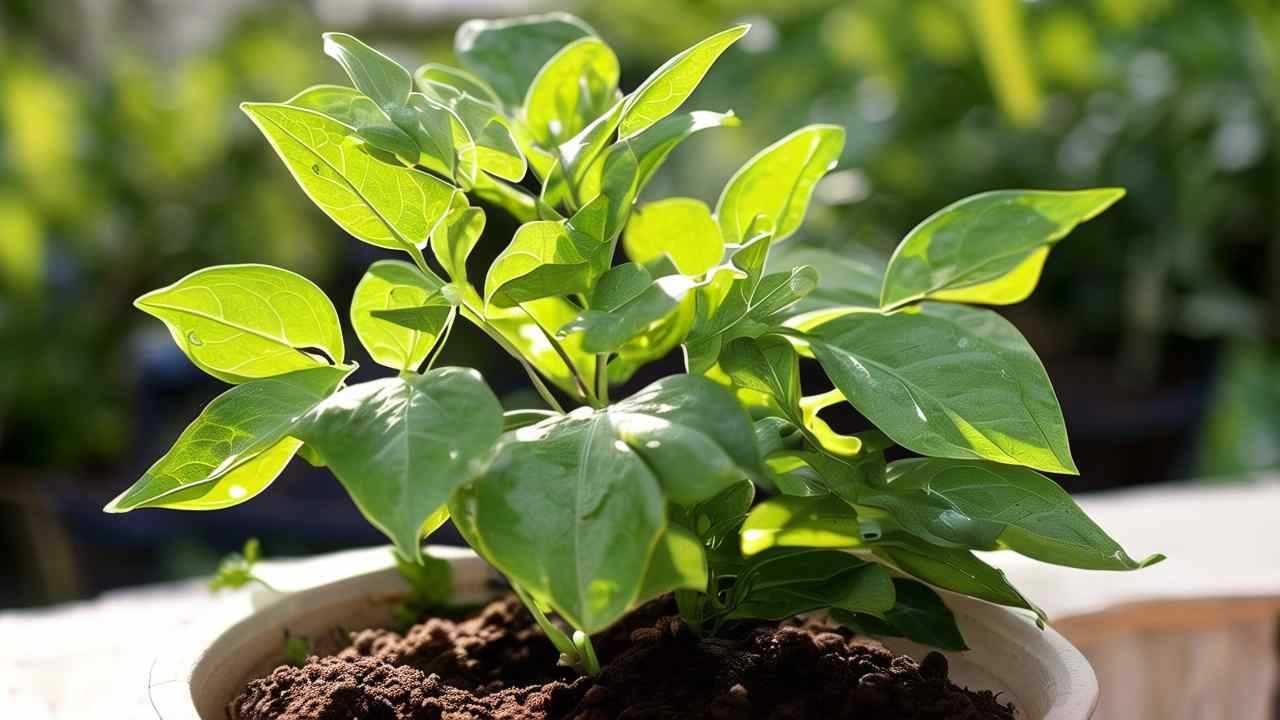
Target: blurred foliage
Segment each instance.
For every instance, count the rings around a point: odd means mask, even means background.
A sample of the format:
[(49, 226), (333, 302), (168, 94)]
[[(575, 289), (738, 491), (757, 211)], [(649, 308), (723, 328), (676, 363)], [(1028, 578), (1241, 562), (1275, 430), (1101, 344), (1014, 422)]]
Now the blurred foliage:
[[(1241, 468), (1210, 447), (1231, 405), (1228, 399), (1246, 365), (1276, 384), (1280, 302), (1280, 6), (1266, 0), (582, 0), (564, 5), (585, 15), (635, 65), (624, 69), (624, 87), (633, 87), (669, 55), (739, 20), (755, 24), (698, 92), (698, 104), (741, 114), (744, 127), (692, 139), (648, 189), (652, 197), (678, 192), (708, 200), (753, 148), (809, 122), (834, 122), (849, 129), (841, 167), (821, 184), (803, 242), (846, 252), (852, 243), (882, 253), (930, 211), (975, 192), (1002, 187), (1125, 186), (1128, 198), (1055, 251), (1034, 304), (1017, 308), (1032, 340), (1046, 356), (1102, 355), (1127, 384), (1158, 388), (1170, 365), (1212, 365), (1209, 357), (1171, 363), (1172, 338), (1251, 348), (1259, 360), (1242, 364), (1235, 349), (1224, 351), (1201, 471), (1216, 473)], [(243, 98), (284, 99), (296, 87), (337, 79), (331, 67), (315, 61), (319, 32), (323, 29), (305, 2), (244, 3), (239, 16), (197, 42), (159, 36), (146, 2), (61, 3), (15, 0), (0, 7), (0, 349), (0, 462), (62, 467), (118, 457), (135, 425), (135, 377), (139, 363), (164, 361), (155, 332), (128, 304), (139, 291), (171, 282), (188, 269), (236, 258), (278, 264), (325, 281), (337, 271), (332, 231), (290, 183), (235, 108)], [(381, 22), (367, 34), (396, 41), (411, 61), (444, 59), (450, 47), (447, 17), (438, 28), (415, 22)], [(1251, 420), (1272, 438), (1280, 436), (1274, 417)]]
[(235, 22), (221, 40), (176, 58), (163, 57), (124, 37), (89, 54), (56, 53), (60, 32), (79, 21), (80, 6), (7, 5), (0, 66), (0, 340), (0, 436), (5, 462), (49, 467), (115, 458), (132, 431), (136, 365), (154, 358), (154, 327), (138, 333), (143, 318), (130, 305), (140, 290), (173, 281), (187, 269), (233, 257), (278, 264), (322, 278), (330, 274), (334, 243), (320, 241), (332, 232), (290, 184), (235, 109), (242, 97), (286, 97), (290, 89), (322, 79), (313, 58), (319, 30), (306, 14), (283, 6), (257, 11)]
[[(1130, 192), (1122, 203), (1055, 251), (1036, 302), (1020, 308), (1036, 346), (1049, 356), (1100, 355), (1126, 385), (1158, 392), (1175, 367), (1213, 373), (1214, 346), (1240, 341), (1255, 349), (1247, 372), (1236, 351), (1222, 352), (1219, 406), (1243, 383), (1280, 383), (1280, 147), (1280, 7), (1264, 0), (1038, 0), (848, 0), (844, 2), (759, 3), (731, 0), (698, 4), (695, 12), (675, 0), (652, 0), (642, 5), (594, 2), (588, 16), (604, 34), (628, 46), (620, 55), (657, 61), (692, 37), (745, 18), (756, 26), (700, 91), (702, 104), (723, 111), (731, 97), (751, 96), (751, 107), (736, 106), (744, 128), (689, 143), (700, 150), (677, 157), (667, 177), (687, 189), (715, 187), (751, 146), (811, 121), (846, 125), (850, 137), (840, 167), (817, 190), (826, 207), (815, 212), (804, 242), (845, 252), (852, 242), (883, 252), (930, 211), (970, 194), (994, 188), (1123, 186)], [(1246, 423), (1239, 411), (1216, 406), (1199, 470), (1214, 473), (1277, 466), (1280, 458), (1253, 452), (1254, 462), (1225, 459), (1218, 450), (1232, 441), (1221, 429), (1225, 414)], [(1251, 415), (1252, 432), (1280, 446), (1280, 424), (1274, 413)], [(1198, 357), (1175, 357), (1191, 341)]]

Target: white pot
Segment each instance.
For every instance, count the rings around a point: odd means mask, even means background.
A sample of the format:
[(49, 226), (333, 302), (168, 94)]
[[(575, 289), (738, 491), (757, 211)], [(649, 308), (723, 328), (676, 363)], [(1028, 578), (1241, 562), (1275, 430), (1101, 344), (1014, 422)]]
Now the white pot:
[[(355, 628), (374, 627), (388, 622), (390, 605), (405, 594), (406, 586), (393, 568), (356, 575), (281, 597), (228, 628), (219, 628), (161, 655), (153, 668), (149, 688), (152, 703), (161, 720), (227, 720), (227, 707), (251, 678), (263, 676), (280, 664), (284, 636), (320, 637), (337, 627)], [(1012, 701), (1024, 720), (1087, 720), (1093, 713), (1099, 694), (1096, 676), (1084, 656), (1052, 629), (1039, 630), (1030, 619), (1001, 607), (947, 593), (946, 598), (971, 649), (962, 653), (947, 653), (952, 681), (960, 685), (1003, 692), (1002, 699)], [(471, 551), (433, 546), (432, 554), (452, 561), (456, 595), (463, 601), (481, 600), (492, 591), (486, 582), (494, 577), (493, 571)], [(920, 658), (928, 649), (908, 641), (890, 638), (883, 641), (891, 650)]]

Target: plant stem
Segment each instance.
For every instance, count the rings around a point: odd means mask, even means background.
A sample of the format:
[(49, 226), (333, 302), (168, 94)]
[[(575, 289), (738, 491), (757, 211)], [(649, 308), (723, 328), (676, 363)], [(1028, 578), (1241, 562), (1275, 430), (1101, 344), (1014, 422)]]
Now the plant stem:
[(601, 405), (580, 372), (562, 345), (522, 304), (517, 304), (520, 309), (541, 332), (558, 356), (568, 369), (583, 399), (597, 408)]
[(436, 348), (431, 354), (425, 367), (421, 372), (425, 373), (430, 371), (441, 354), (450, 336), (457, 314), (456, 308), (451, 310), (447, 319), (442, 333), (437, 342)]
[(607, 370), (609, 357), (608, 353), (599, 353), (596, 357), (596, 397), (602, 406), (606, 406), (610, 403), (609, 394), (608, 374)]
[(584, 632), (579, 630), (575, 630), (572, 640), (580, 655), (580, 658), (587, 674), (593, 677), (598, 676), (601, 670), (598, 659), (589, 636)]
[[(512, 588), (533, 617), (548, 639), (561, 654), (561, 663), (574, 668), (581, 672), (585, 671), (583, 654), (572, 639), (546, 617), (533, 598), (519, 585), (512, 583)], [(596, 673), (600, 670), (596, 662)], [(592, 650), (592, 658), (594, 661), (594, 651)], [(587, 647), (591, 648), (588, 641)]]

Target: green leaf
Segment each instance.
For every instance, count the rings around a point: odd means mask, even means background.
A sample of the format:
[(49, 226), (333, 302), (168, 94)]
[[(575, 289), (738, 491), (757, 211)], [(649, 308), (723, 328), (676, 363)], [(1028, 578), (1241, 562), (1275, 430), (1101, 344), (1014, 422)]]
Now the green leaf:
[(493, 106), (496, 110), (503, 104), (493, 89), (482, 79), (462, 69), (435, 63), (427, 63), (418, 68), (414, 75), (415, 84), (426, 94), (428, 84), (439, 84), (448, 86), (468, 95), (478, 101)]
[(341, 329), (335, 307), (318, 287), (300, 275), (273, 266), (245, 264), (216, 266), (199, 270), (166, 287), (145, 294), (134, 302), (138, 308), (162, 320), (183, 352), (201, 369), (230, 384), (344, 361), (345, 353)]
[(771, 548), (790, 547), (831, 548), (844, 548), (861, 547), (864, 543), (856, 511), (846, 503), (831, 495), (811, 497), (777, 496), (755, 505), (741, 528), (741, 547), (744, 555), (751, 556)]
[[(657, 382), (626, 400), (599, 411), (581, 410), (508, 433), (489, 471), (450, 506), (489, 560), (514, 582), (545, 599), (575, 627), (591, 633), (610, 625), (638, 600), (652, 556), (666, 526), (665, 497), (706, 500), (739, 480), (743, 471), (758, 465), (749, 421), (730, 393), (707, 379), (677, 375)], [(741, 468), (718, 485), (707, 476), (678, 467), (694, 448), (715, 447)]]
[(619, 129), (620, 136), (625, 139), (645, 130), (672, 113), (691, 95), (711, 67), (723, 52), (750, 29), (750, 25), (740, 25), (710, 36), (673, 57), (648, 77), (628, 98)]
[(669, 525), (659, 541), (646, 572), (637, 601), (639, 603), (676, 590), (685, 589), (701, 591), (707, 590), (708, 576), (707, 560), (705, 548), (697, 536), (685, 529), (675, 525)]
[(595, 37), (583, 37), (565, 46), (542, 67), (531, 83), (523, 107), (523, 119), (536, 141), (545, 148), (551, 148), (577, 135), (593, 120), (600, 116), (613, 102), (620, 73), (618, 59), (607, 45)]
[(368, 97), (353, 88), (331, 85), (318, 85), (310, 87), (287, 101), (288, 105), (319, 112), (355, 129), (360, 138), (377, 148), (389, 152), (410, 163), (417, 163), (420, 153), (418, 142), (389, 119), (387, 114)]
[(579, 38), (596, 34), (586, 23), (567, 13), (555, 12), (546, 14), (496, 20), (470, 20), (459, 27), (455, 39), (455, 53), (466, 68), (490, 85), (505, 105), (511, 109), (520, 106), (536, 74), (561, 48)]
[(809, 345), (828, 376), (855, 408), (898, 444), (922, 455), (963, 459), (986, 459), (1053, 472), (1077, 473), (1069, 451), (1064, 420), (1051, 384), (1032, 348), (1010, 323), (990, 310), (937, 303), (927, 303), (889, 315), (861, 311), (827, 322), (812, 331)]
[(316, 112), (284, 105), (243, 103), (241, 107), (262, 131), (308, 196), (336, 223), (358, 239), (376, 246), (406, 251), (417, 258), (436, 225), (449, 210), (456, 189), (432, 175), (378, 160), (364, 148), (350, 127)]
[(137, 481), (104, 508), (106, 512), (117, 513), (147, 507), (193, 510), (220, 509), (240, 504), (259, 494), (276, 478), (301, 444), (289, 436), (300, 417), (332, 393), (351, 370), (326, 366), (292, 372), (239, 385), (216, 397), (180, 435), (170, 450), (156, 462)]
[(797, 243), (789, 243), (771, 249), (765, 268), (771, 272), (785, 271), (805, 264), (818, 269), (819, 283), (812, 293), (792, 308), (791, 312), (796, 314), (837, 306), (852, 306), (866, 308), (879, 307), (879, 295), (885, 271), (886, 259), (875, 251), (861, 244), (850, 244), (839, 252)]
[(779, 326), (782, 314), (816, 287), (818, 276), (813, 268), (802, 266), (788, 271), (763, 275), (771, 239), (769, 235), (761, 234), (734, 251), (730, 263), (713, 270), (709, 283), (698, 292), (694, 325), (685, 343), (686, 363), (690, 373), (705, 373), (717, 362), (723, 344), (737, 337), (757, 337)]
[(735, 339), (723, 348), (719, 361), (721, 367), (737, 385), (771, 396), (777, 401), (778, 406), (794, 416), (799, 415), (799, 404), (801, 396), (799, 357), (787, 339), (777, 335), (767, 335), (758, 339), (746, 338)]
[(408, 107), (398, 110), (393, 119), (397, 125), (411, 136), (420, 151), (415, 163), (441, 175), (468, 184), (475, 182), (478, 169), (478, 158), (474, 138), (460, 117), (447, 105), (421, 93), (414, 92), (409, 95)]
[[(632, 263), (625, 263), (611, 269), (601, 277), (594, 293), (590, 309), (584, 311), (572, 322), (562, 327), (559, 332), (563, 336), (582, 332), (582, 347), (584, 351), (594, 353), (615, 352), (677, 311), (681, 302), (696, 285), (693, 280), (682, 275), (670, 275), (653, 280), (651, 275), (641, 267)], [(640, 285), (626, 285), (635, 279), (641, 279)], [(630, 276), (626, 281), (615, 280), (622, 275)]]
[(502, 407), (476, 371), (458, 368), (440, 368), (421, 375), (406, 374), (347, 387), (313, 409), (302, 421), (294, 434), (314, 449), (342, 483), (368, 521), (388, 536), (405, 556), (417, 557), (425, 524), (458, 486), (465, 484), (482, 471), (502, 431)]
[(732, 111), (721, 113), (705, 111), (695, 111), (690, 113), (667, 117), (637, 135), (610, 146), (603, 156), (597, 158), (583, 173), (580, 182), (580, 193), (585, 197), (592, 197), (599, 192), (605, 158), (629, 148), (638, 160), (637, 185), (637, 194), (646, 186), (658, 169), (676, 146), (695, 133), (707, 129), (721, 127), (736, 127), (741, 123)]
[(486, 223), (486, 217), (482, 208), (464, 207), (451, 211), (443, 223), (438, 225), (431, 238), (431, 248), (436, 258), (451, 280), (460, 283), (467, 282), (466, 261), (479, 241)]
[(1097, 216), (1123, 196), (1124, 190), (1110, 188), (1069, 192), (1033, 191), (995, 191), (972, 196), (942, 209), (917, 226), (903, 239), (888, 264), (879, 298), (883, 307), (895, 307), (924, 298), (960, 302), (1002, 305), (1020, 302), (1033, 291), (1050, 248), (1080, 223)]
[(686, 275), (700, 275), (719, 264), (724, 254), (724, 248), (719, 229), (709, 207), (701, 201), (691, 198), (669, 198), (645, 205), (634, 213), (626, 227), (622, 242), (627, 254), (634, 262), (644, 264), (664, 255), (670, 257), (680, 272)]
[(521, 226), (506, 249), (492, 262), (485, 283), (485, 304), (506, 307), (541, 298), (589, 291), (593, 276), (592, 269), (599, 261), (595, 256), (607, 251), (608, 247), (581, 233), (574, 232), (562, 221), (534, 221)]
[(729, 618), (751, 618), (778, 621), (800, 614), (831, 608), (880, 616), (894, 606), (894, 583), (884, 567), (843, 552), (828, 550), (803, 550), (787, 552), (776, 552), (760, 557), (743, 571), (735, 588), (735, 604)]
[(1043, 620), (1044, 614), (1009, 583), (1003, 572), (987, 564), (967, 550), (934, 546), (904, 534), (875, 544), (872, 549), (875, 555), (906, 573), (933, 586), (1007, 606), (1031, 610)]
[(794, 233), (802, 223), (813, 190), (818, 180), (835, 164), (843, 149), (845, 134), (843, 128), (831, 125), (813, 125), (798, 130), (766, 148), (749, 160), (730, 180), (723, 191), (717, 204), (716, 213), (725, 243), (742, 243), (749, 235), (748, 230), (758, 215), (763, 214), (772, 228), (774, 242), (780, 242)]
[(882, 637), (903, 637), (925, 645), (951, 651), (964, 651), (968, 648), (959, 629), (954, 615), (936, 592), (923, 583), (904, 578), (894, 578), (895, 605), (885, 613), (883, 619), (868, 615), (836, 609), (831, 612), (831, 619), (857, 632)]
[(445, 85), (419, 76), (419, 86), (426, 97), (451, 110), (465, 127), (474, 144), (474, 156), (479, 168), (497, 177), (519, 182), (527, 172), (527, 164), (508, 122), (495, 106), (491, 105), (449, 85)]
[(411, 328), (391, 322), (375, 314), (379, 311), (398, 310), (423, 306), (433, 295), (438, 295), (443, 284), (439, 278), (425, 274), (410, 263), (393, 260), (383, 260), (372, 264), (355, 289), (351, 306), (351, 323), (358, 337), (375, 362), (395, 370), (415, 370), (426, 358), (435, 344), (452, 310), (447, 304), (431, 307), (424, 312), (417, 327)]
[(1140, 563), (1129, 557), (1119, 545), (1095, 524), (1057, 483), (1031, 469), (979, 461), (918, 458), (891, 462), (884, 483), (877, 483), (861, 494), (858, 502), (887, 510), (906, 531), (930, 543), (989, 551), (1004, 547), (1044, 562), (1095, 570), (1135, 570), (1163, 558), (1156, 556)]
[[(568, 194), (571, 188), (583, 188), (586, 174), (608, 145), (621, 118), (622, 101), (617, 101), (610, 110), (594, 120), (575, 136), (558, 147), (558, 167), (553, 167), (548, 174), (546, 185), (552, 188), (550, 192), (544, 187), (544, 194), (554, 198), (558, 194)], [(598, 189), (607, 183), (607, 169), (602, 162), (601, 179), (594, 187)], [(579, 190), (579, 200), (588, 201), (594, 194), (587, 194)]]
[(240, 553), (231, 553), (221, 560), (217, 569), (208, 584), (210, 591), (216, 592), (223, 589), (238, 589), (244, 587), (253, 582), (264, 582), (254, 575), (254, 569), (261, 556), (260, 541), (256, 538), (248, 538), (245, 543)]
[[(490, 307), (486, 312), (486, 320), (507, 340), (520, 350), (523, 356), (558, 387), (570, 394), (577, 392), (574, 376), (538, 326), (552, 332), (573, 320), (580, 313), (577, 307), (561, 297), (547, 297), (523, 303), (520, 307), (504, 308)], [(594, 377), (597, 356), (581, 350), (581, 335), (573, 335), (560, 342), (562, 347), (575, 365), (585, 377)]]
[(344, 69), (357, 89), (370, 98), (380, 107), (389, 112), (393, 108), (404, 106), (412, 89), (412, 79), (408, 71), (393, 60), (349, 34), (329, 32), (323, 34), (324, 52), (338, 62)]

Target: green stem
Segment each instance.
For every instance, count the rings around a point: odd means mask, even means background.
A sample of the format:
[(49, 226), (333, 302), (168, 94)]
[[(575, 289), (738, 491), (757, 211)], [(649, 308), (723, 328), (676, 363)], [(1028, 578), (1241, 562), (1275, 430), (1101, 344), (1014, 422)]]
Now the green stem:
[[(560, 660), (562, 664), (576, 669), (580, 672), (584, 672), (584, 656), (573, 640), (551, 621), (542, 611), (535, 600), (519, 585), (512, 583), (512, 588), (552, 644), (561, 654)], [(596, 672), (600, 672), (597, 663)], [(591, 656), (594, 660), (594, 650)]]
[(456, 308), (451, 310), (447, 319), (442, 333), (437, 342), (435, 350), (431, 354), (426, 365), (422, 372), (425, 373), (430, 371), (441, 354), (450, 336), (457, 314)]
[(582, 398), (594, 406), (599, 407), (599, 402), (584, 379), (580, 371), (573, 362), (561, 343), (525, 308), (523, 304), (517, 304), (520, 309), (540, 331), (569, 371)]
[(572, 640), (580, 655), (580, 658), (587, 674), (593, 677), (598, 676), (601, 670), (597, 656), (589, 636), (584, 632), (579, 630), (575, 630)]
[(596, 397), (602, 406), (606, 406), (610, 403), (609, 394), (609, 389), (608, 374), (607, 370), (609, 357), (608, 353), (600, 353), (596, 355)]

